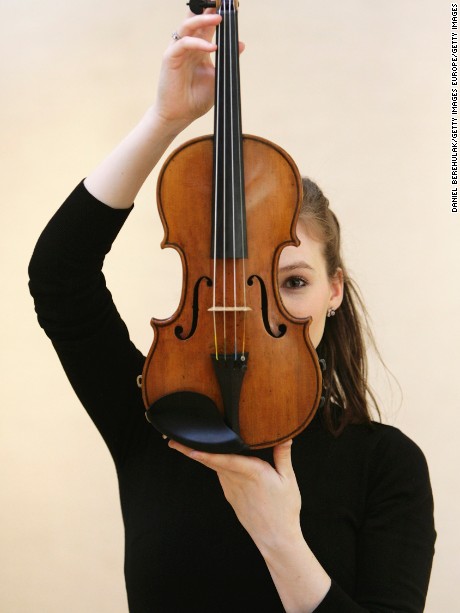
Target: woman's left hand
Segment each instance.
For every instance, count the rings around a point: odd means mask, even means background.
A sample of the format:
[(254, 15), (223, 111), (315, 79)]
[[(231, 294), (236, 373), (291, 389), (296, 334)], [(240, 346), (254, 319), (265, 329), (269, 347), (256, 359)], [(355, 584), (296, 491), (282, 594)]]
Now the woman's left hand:
[(280, 547), (289, 546), (303, 538), (300, 526), (300, 518), (301, 498), (291, 460), (291, 451), (292, 439), (273, 448), (274, 469), (269, 463), (258, 458), (236, 455), (214, 454), (196, 451), (174, 441), (169, 442), (170, 447), (216, 471), (225, 496), (233, 508), (240, 522), (248, 532), (264, 557)]
[(330, 588), (331, 580), (309, 548), (303, 537), (300, 525), (301, 497), (291, 461), (291, 452), (292, 440), (290, 440), (273, 448), (274, 467), (259, 458), (236, 455), (213, 454), (196, 451), (186, 447), (174, 441), (169, 442), (170, 447), (216, 471), (226, 498), (232, 506), (239, 520), (250, 535), (264, 558), (284, 607), (285, 611), (298, 611), (313, 612), (324, 598)]

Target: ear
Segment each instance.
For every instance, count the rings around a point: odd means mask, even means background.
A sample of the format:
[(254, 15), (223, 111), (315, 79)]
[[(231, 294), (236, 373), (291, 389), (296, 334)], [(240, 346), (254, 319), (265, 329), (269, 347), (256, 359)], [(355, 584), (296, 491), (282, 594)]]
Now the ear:
[(335, 310), (337, 310), (341, 304), (343, 299), (344, 285), (343, 276), (343, 272), (341, 268), (337, 268), (337, 269), (333, 277), (329, 280), (330, 286), (330, 297), (329, 306)]

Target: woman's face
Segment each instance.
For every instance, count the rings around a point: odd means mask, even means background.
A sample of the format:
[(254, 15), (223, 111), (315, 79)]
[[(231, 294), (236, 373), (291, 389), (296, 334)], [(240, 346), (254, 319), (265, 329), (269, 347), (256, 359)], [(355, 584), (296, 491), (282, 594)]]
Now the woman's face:
[(315, 348), (319, 345), (324, 331), (327, 312), (329, 308), (337, 309), (341, 304), (343, 295), (343, 277), (342, 272), (339, 268), (333, 280), (327, 276), (326, 262), (323, 253), (323, 244), (309, 236), (302, 222), (297, 225), (297, 234), (301, 244), (297, 247), (288, 246), (281, 253), (279, 263), (279, 285), (282, 302), (289, 313), (295, 317), (300, 318), (312, 317), (312, 322), (309, 329), (311, 340)]

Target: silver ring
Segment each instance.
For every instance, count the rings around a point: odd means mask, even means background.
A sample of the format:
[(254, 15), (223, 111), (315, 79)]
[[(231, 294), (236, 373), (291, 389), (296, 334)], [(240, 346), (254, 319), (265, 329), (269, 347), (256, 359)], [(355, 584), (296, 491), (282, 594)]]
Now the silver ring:
[(172, 36), (173, 40), (177, 42), (178, 41), (182, 38), (178, 33), (179, 32), (175, 31), (172, 34)]

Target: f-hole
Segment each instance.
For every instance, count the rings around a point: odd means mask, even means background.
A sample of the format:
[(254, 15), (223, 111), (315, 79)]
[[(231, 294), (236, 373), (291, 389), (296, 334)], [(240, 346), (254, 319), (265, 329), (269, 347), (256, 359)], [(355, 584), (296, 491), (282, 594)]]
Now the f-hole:
[(261, 308), (263, 321), (265, 329), (273, 338), (281, 338), (286, 334), (287, 328), (285, 324), (278, 325), (278, 333), (274, 333), (271, 328), (268, 317), (268, 304), (267, 293), (265, 285), (263, 279), (257, 275), (253, 275), (248, 278), (247, 284), (252, 287), (254, 283), (254, 279), (258, 279), (261, 291)]
[(199, 288), (202, 281), (206, 279), (207, 286), (210, 287), (212, 286), (212, 280), (208, 277), (202, 275), (197, 281), (194, 287), (192, 312), (193, 310), (192, 322), (190, 330), (188, 334), (185, 337), (183, 327), (179, 325), (175, 327), (175, 336), (180, 340), (187, 340), (192, 337), (196, 329), (198, 322), (198, 315), (199, 307), (198, 309)]

